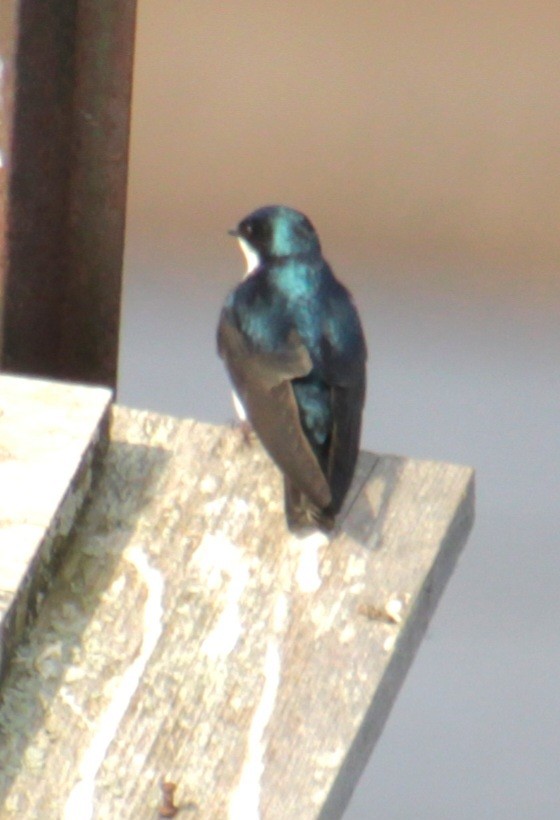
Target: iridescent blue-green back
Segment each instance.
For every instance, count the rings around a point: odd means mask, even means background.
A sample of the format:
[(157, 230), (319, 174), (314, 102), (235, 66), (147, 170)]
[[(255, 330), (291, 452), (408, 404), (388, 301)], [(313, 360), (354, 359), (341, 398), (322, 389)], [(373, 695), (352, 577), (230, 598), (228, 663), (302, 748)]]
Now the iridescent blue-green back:
[[(329, 522), (340, 508), (353, 474), (358, 453), (362, 411), (365, 395), (365, 374), (366, 346), (358, 314), (348, 291), (335, 277), (319, 252), (270, 259), (244, 281), (228, 296), (220, 321), (229, 323), (240, 332), (250, 354), (274, 354), (287, 347), (295, 332), (309, 353), (312, 365), (308, 374), (291, 380), (302, 428), (329, 483), (332, 499), (328, 509), (313, 514), (321, 524), (321, 514)], [(288, 486), (286, 493), (287, 508), (291, 500)]]

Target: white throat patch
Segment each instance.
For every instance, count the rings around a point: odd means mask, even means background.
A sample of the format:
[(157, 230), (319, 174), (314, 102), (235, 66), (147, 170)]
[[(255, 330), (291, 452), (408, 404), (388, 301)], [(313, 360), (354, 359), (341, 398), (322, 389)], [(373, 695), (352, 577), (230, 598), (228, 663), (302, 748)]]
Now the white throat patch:
[(247, 268), (243, 278), (244, 279), (253, 273), (260, 264), (260, 258), (258, 254), (243, 237), (237, 237), (241, 249), (246, 261)]

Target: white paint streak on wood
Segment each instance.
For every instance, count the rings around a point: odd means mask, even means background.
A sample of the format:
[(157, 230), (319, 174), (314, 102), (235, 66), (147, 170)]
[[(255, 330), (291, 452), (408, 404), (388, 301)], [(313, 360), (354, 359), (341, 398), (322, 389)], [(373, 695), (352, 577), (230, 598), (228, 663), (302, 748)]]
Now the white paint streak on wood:
[(297, 566), (295, 577), (299, 591), (303, 593), (314, 593), (321, 587), (321, 579), (319, 571), (319, 551), (329, 545), (329, 538), (323, 533), (318, 530), (302, 537), (293, 536), (290, 550), (297, 560)]
[(155, 648), (162, 632), (163, 598), (164, 585), (161, 573), (150, 564), (142, 548), (137, 545), (131, 545), (126, 550), (124, 556), (135, 568), (145, 583), (147, 595), (143, 615), (143, 636), (141, 648), (138, 655), (123, 675), (108, 706), (97, 723), (95, 733), (79, 764), (79, 779), (72, 788), (64, 809), (64, 820), (90, 820), (94, 812), (95, 779), (110, 745), (117, 732), (122, 719), (138, 686), (147, 663)]
[(275, 596), (271, 620), (271, 632), (267, 642), (263, 671), (264, 681), (261, 696), (256, 708), (250, 725), (247, 744), (247, 750), (240, 778), (230, 800), (228, 816), (229, 820), (260, 820), (260, 801), (262, 776), (264, 772), (266, 747), (265, 732), (273, 714), (279, 689), (282, 668), (281, 647), (288, 621), (288, 598), (284, 592), (278, 591)]
[(205, 534), (193, 558), (193, 566), (199, 573), (199, 583), (209, 590), (224, 589), (225, 603), (216, 623), (202, 644), (201, 651), (212, 660), (225, 659), (233, 651), (242, 632), (242, 624), (240, 614), (240, 600), (249, 579), (249, 565), (241, 550), (224, 535), (218, 534)]

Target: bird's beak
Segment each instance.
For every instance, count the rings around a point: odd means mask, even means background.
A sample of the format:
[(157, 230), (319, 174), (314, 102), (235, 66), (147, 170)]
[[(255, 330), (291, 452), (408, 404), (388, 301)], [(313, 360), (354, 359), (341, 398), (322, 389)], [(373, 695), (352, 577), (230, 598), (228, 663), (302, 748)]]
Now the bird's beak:
[(239, 230), (236, 227), (235, 229), (231, 229), (227, 231), (228, 234), (234, 237), (239, 238), (240, 234)]

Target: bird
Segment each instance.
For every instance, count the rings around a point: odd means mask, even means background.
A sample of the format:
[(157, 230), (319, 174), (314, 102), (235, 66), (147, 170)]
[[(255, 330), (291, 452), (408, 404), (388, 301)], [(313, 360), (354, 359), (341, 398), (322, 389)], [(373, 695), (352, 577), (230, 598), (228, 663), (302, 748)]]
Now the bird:
[(367, 347), (361, 322), (351, 294), (337, 278), (323, 256), (317, 231), (306, 215), (285, 205), (271, 205), (259, 208), (242, 219), (229, 233), (238, 240), (248, 265), (242, 281), (228, 294), (219, 317), (217, 336), (218, 353), (225, 363), (240, 409), (283, 475), (286, 524), (295, 534), (311, 528), (328, 533), (336, 527), (336, 519), (352, 481), (359, 452), (362, 415), (365, 400)]

